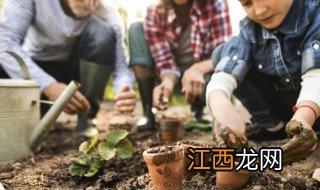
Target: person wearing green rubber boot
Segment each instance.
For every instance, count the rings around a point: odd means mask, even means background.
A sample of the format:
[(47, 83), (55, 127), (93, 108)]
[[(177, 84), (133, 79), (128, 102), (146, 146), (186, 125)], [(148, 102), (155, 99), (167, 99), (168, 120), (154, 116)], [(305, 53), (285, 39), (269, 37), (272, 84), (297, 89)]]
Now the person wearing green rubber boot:
[[(113, 73), (115, 90), (117, 95), (116, 105), (121, 112), (131, 114), (135, 105), (135, 94), (132, 89), (133, 75), (127, 66), (123, 48), (122, 27), (119, 13), (110, 5), (96, 0), (28, 0), (24, 1), (6, 0), (2, 9), (3, 13), (0, 19), (0, 51), (13, 51), (23, 59), (29, 70), (32, 79), (39, 84), (43, 98), (54, 102), (66, 87), (66, 83), (72, 80), (79, 80), (82, 85), (80, 91), (76, 92), (64, 110), (67, 114), (79, 114), (78, 121), (75, 131), (75, 137), (89, 137), (98, 133), (92, 121), (99, 109), (99, 102), (102, 98), (108, 77)], [(0, 58), (0, 73), (0, 78), (21, 78), (21, 72), (18, 64), (7, 53), (1, 53)], [(42, 105), (42, 115), (47, 111), (47, 105)]]
[[(142, 101), (144, 116), (140, 119), (135, 127), (138, 131), (155, 130), (155, 121), (154, 116), (151, 110), (153, 106), (160, 110), (168, 109), (169, 104), (169, 100), (173, 93), (176, 86), (180, 87), (180, 91), (184, 94), (186, 102), (192, 106), (196, 119), (201, 119), (202, 110), (205, 105), (205, 92), (206, 75), (208, 82), (213, 69), (210, 59), (212, 51), (220, 44), (226, 42), (231, 35), (231, 27), (227, 2), (224, 0), (162, 0), (148, 7), (146, 16), (143, 22), (137, 22), (132, 24), (129, 29), (130, 66), (132, 66), (139, 86), (139, 90)], [(160, 83), (156, 86), (156, 79), (160, 79)]]

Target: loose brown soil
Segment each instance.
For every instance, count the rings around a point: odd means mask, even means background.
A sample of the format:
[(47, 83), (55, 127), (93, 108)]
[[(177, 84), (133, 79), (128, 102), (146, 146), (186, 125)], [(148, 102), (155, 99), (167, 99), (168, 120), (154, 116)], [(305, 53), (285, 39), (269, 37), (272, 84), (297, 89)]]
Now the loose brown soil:
[[(116, 158), (108, 161), (99, 175), (90, 179), (78, 177), (72, 177), (68, 172), (68, 167), (71, 163), (73, 158), (79, 155), (78, 148), (81, 142), (72, 138), (72, 132), (76, 122), (76, 118), (62, 115), (55, 127), (50, 133), (43, 143), (40, 150), (36, 151), (34, 155), (21, 159), (17, 161), (4, 164), (0, 164), (0, 182), (6, 190), (29, 189), (134, 189), (153, 189), (152, 183), (148, 174), (147, 167), (142, 157), (143, 151), (151, 147), (163, 145), (156, 134), (145, 133), (136, 135), (129, 135), (134, 147), (134, 153), (131, 158), (124, 160)], [(279, 173), (271, 171), (259, 172), (254, 173), (244, 189), (316, 189), (320, 189), (320, 183), (311, 178), (315, 169), (320, 167), (320, 152), (318, 147), (316, 152), (307, 159), (286, 167)], [(127, 123), (134, 123), (137, 119), (141, 112), (141, 107), (137, 108), (138, 112), (134, 118), (120, 116), (114, 109), (112, 104), (103, 104), (97, 118), (98, 126), (102, 137), (109, 128), (109, 124), (117, 118), (120, 124), (124, 124), (127, 129)], [(215, 173), (209, 172), (203, 172), (196, 175), (189, 181), (183, 181), (183, 189), (215, 189)], [(183, 140), (187, 140), (207, 144), (212, 144), (212, 137), (210, 132), (191, 131), (193, 132), (185, 132)], [(186, 107), (181, 108), (173, 108), (168, 111), (170, 115), (177, 115), (183, 117), (185, 122), (190, 117), (190, 113)], [(252, 146), (259, 148), (259, 147), (271, 145), (275, 146), (281, 144), (281, 142), (273, 142), (271, 143), (252, 143)]]

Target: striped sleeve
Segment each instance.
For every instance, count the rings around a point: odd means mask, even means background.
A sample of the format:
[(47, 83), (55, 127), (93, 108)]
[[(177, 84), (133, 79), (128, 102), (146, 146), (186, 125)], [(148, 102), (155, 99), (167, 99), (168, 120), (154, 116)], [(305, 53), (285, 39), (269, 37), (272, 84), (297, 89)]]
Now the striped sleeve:
[(102, 13), (104, 14), (104, 18), (106, 22), (111, 23), (115, 32), (116, 32), (116, 54), (114, 78), (113, 82), (116, 95), (125, 85), (129, 85), (132, 89), (133, 88), (134, 78), (132, 71), (129, 69), (126, 58), (124, 50), (124, 28), (122, 20), (120, 15), (116, 8), (107, 2), (103, 2), (106, 9), (106, 12)]
[(119, 24), (120, 23), (122, 23), (120, 17), (121, 16), (117, 14), (119, 13), (115, 11), (115, 16), (119, 22), (115, 27), (116, 37), (116, 61), (115, 65), (114, 82), (115, 93), (117, 94), (120, 91), (123, 86), (128, 85), (132, 88), (133, 88), (133, 84), (134, 78), (133, 74), (129, 68), (127, 62), (124, 51), (124, 44), (123, 25)]
[[(27, 30), (31, 24), (34, 15), (33, 8), (34, 0), (26, 0), (22, 1), (18, 0), (6, 0), (4, 6), (2, 10), (0, 21), (0, 52), (10, 51), (15, 53), (21, 57), (24, 61), (29, 71), (32, 80), (39, 84), (41, 92), (47, 87), (56, 81), (53, 77), (49, 75), (40, 68), (37, 65), (27, 54), (22, 48), (22, 44), (26, 35)], [(6, 53), (0, 53), (0, 63), (3, 68), (8, 74), (11, 78), (18, 79), (22, 79), (22, 72), (18, 63), (13, 57)]]
[(127, 63), (124, 52), (122, 43), (122, 39), (121, 34), (120, 35), (118, 31), (117, 33), (116, 52), (116, 66), (114, 76), (114, 86), (116, 95), (119, 92), (123, 86), (128, 85), (132, 88), (133, 88), (133, 84), (134, 80), (133, 74), (129, 68), (127, 64)]

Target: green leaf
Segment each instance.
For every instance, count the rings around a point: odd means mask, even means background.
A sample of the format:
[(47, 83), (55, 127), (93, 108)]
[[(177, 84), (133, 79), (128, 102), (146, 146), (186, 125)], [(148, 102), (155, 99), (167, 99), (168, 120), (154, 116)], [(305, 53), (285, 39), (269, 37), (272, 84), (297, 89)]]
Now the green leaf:
[(102, 157), (96, 152), (90, 152), (88, 155), (93, 159), (98, 159), (98, 160)]
[(87, 154), (89, 150), (89, 144), (90, 146), (89, 142), (86, 141), (82, 143), (81, 144), (79, 147), (79, 151), (84, 153)]
[(107, 136), (107, 140), (112, 146), (116, 146), (118, 143), (119, 142), (123, 139), (126, 138), (129, 133), (128, 131), (124, 130), (116, 130), (112, 131), (108, 133), (107, 132), (106, 138)]
[(88, 154), (95, 146), (98, 140), (98, 135), (91, 137), (90, 141), (89, 142), (87, 141), (84, 142), (80, 145), (79, 150), (80, 151), (86, 154)]
[(94, 161), (91, 166), (89, 170), (83, 175), (86, 177), (91, 177), (97, 174), (99, 171), (101, 167), (101, 164), (99, 160), (94, 160)]
[(116, 150), (116, 155), (121, 158), (124, 159), (131, 157), (133, 153), (133, 146), (131, 142), (127, 139), (125, 139), (121, 140), (117, 145)]
[(86, 156), (80, 156), (72, 161), (75, 163), (81, 165), (88, 166), (90, 162), (90, 158), (87, 157), (89, 156), (84, 155)]
[(80, 177), (82, 176), (88, 171), (89, 167), (87, 166), (76, 164), (75, 163), (69, 166), (69, 173), (73, 176), (80, 176)]
[(91, 138), (89, 142), (90, 142), (89, 148), (90, 150), (95, 147), (96, 144), (98, 140), (98, 135), (96, 135), (92, 137)]
[(110, 145), (111, 144), (107, 142), (103, 142), (101, 143), (100, 143), (98, 147), (98, 151), (100, 155), (104, 160), (108, 160), (114, 157), (116, 153), (116, 149)]

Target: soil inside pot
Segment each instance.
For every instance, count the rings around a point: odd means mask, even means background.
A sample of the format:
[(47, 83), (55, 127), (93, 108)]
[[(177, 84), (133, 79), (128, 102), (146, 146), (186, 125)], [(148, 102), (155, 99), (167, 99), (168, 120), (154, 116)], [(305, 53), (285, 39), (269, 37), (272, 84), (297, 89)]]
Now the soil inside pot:
[[(152, 160), (153, 164), (157, 166), (174, 161), (176, 158), (176, 154), (173, 150), (177, 148), (178, 147), (172, 146), (162, 146), (160, 147), (152, 148), (152, 149), (147, 151), (148, 154), (153, 155), (153, 159)], [(179, 150), (182, 151), (184, 150)]]

